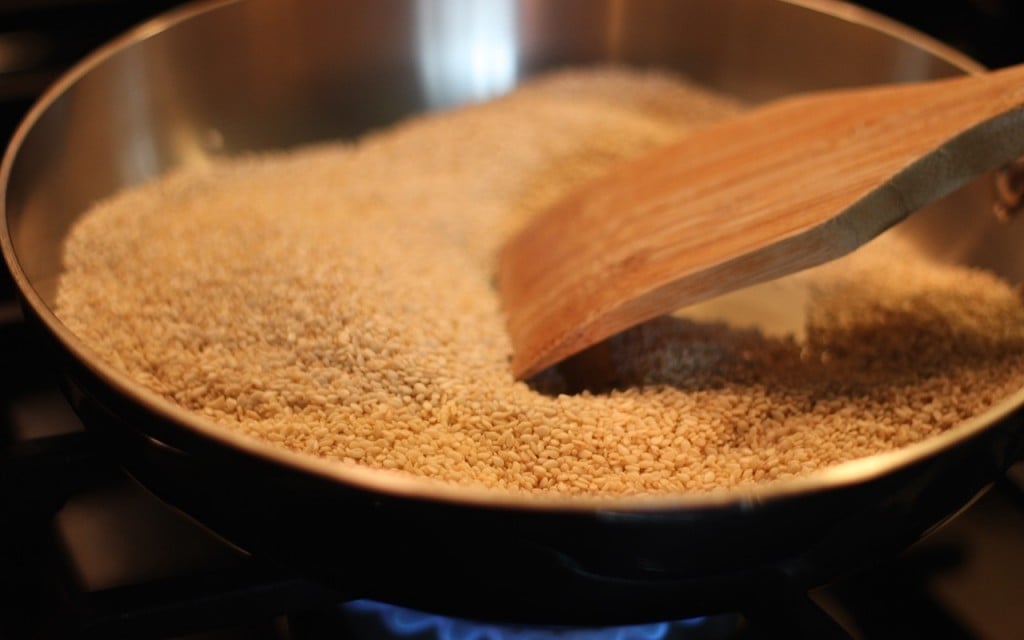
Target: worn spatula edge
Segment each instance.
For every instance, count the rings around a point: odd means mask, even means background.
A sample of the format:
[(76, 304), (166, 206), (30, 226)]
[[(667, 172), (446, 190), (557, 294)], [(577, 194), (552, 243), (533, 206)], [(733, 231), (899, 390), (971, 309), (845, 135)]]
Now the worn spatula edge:
[[(917, 210), (950, 193), (982, 174), (998, 169), (1013, 159), (1024, 155), (1024, 107), (1018, 105), (949, 139), (932, 152), (920, 157), (830, 220), (794, 233), (767, 247), (712, 265), (687, 280), (666, 279), (617, 307), (595, 309), (585, 321), (548, 338), (542, 343), (531, 342), (528, 338), (536, 339), (536, 332), (530, 333), (529, 319), (516, 318), (507, 308), (509, 333), (515, 346), (511, 366), (515, 379), (526, 379), (567, 358), (630, 327), (665, 314), (666, 301), (673, 301), (672, 308), (679, 309), (734, 290), (720, 284), (731, 282), (730, 273), (760, 271), (759, 277), (744, 279), (744, 287), (757, 284), (820, 265), (852, 252)], [(503, 293), (509, 285), (507, 251), (501, 255), (499, 285)], [(842, 246), (836, 246), (837, 238), (844, 238)]]

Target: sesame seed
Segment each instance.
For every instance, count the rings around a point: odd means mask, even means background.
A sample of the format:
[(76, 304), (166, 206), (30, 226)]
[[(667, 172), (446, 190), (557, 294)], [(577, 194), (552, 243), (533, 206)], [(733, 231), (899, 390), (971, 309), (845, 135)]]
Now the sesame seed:
[(809, 291), (801, 331), (779, 336), (745, 324), (699, 319), (684, 310), (626, 331), (608, 342), (616, 386), (609, 390), (570, 393), (571, 386), (555, 368), (528, 384), (513, 380), (508, 364), (511, 349), (494, 281), (497, 250), (525, 221), (580, 183), (619, 162), (742, 109), (735, 101), (670, 74), (598, 67), (554, 72), (491, 102), (416, 117), (350, 142), (325, 143), (291, 151), (219, 159), (208, 166), (183, 169), (100, 202), (78, 220), (67, 239), (57, 301), (57, 315), (104, 359), (139, 383), (221, 426), (280, 447), (330, 460), (508, 491), (589, 495), (682, 493), (769, 483), (934, 437), (1020, 388), (1024, 371), (1024, 308), (1018, 291), (989, 273), (930, 262), (895, 234), (887, 234), (844, 259), (786, 279)]

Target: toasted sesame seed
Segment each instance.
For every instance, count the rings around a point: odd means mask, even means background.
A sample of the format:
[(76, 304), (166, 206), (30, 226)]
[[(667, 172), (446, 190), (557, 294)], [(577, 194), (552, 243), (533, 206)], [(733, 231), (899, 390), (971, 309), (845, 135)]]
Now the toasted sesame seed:
[(793, 277), (808, 292), (803, 331), (778, 336), (749, 326), (694, 318), (685, 310), (629, 330), (609, 341), (615, 388), (572, 395), (560, 371), (550, 370), (530, 384), (514, 381), (509, 368), (510, 347), (494, 282), (495, 252), (524, 221), (582, 181), (623, 160), (741, 109), (734, 101), (667, 74), (607, 68), (556, 72), (492, 102), (411, 119), (351, 143), (328, 143), (287, 152), (222, 159), (205, 167), (182, 170), (100, 202), (77, 222), (67, 240), (57, 302), (58, 316), (103, 358), (145, 386), (223, 426), (281, 447), (331, 460), (515, 492), (553, 492), (582, 495), (680, 493), (767, 483), (911, 444), (945, 431), (1020, 388), (1024, 371), (1024, 304), (1013, 288), (988, 273), (928, 262), (891, 233), (841, 261)]

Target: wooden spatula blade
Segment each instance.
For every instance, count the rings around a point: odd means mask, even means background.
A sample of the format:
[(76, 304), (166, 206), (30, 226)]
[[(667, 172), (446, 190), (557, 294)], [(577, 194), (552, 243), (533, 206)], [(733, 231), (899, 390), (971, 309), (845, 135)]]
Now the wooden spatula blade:
[(575, 353), (629, 327), (702, 300), (826, 262), (848, 253), (926, 204), (954, 190), (968, 180), (1024, 154), (1024, 66), (995, 73), (926, 83), (829, 92), (782, 100), (696, 134), (625, 165), (583, 187), (535, 219), (504, 247), (500, 260), (500, 288), (514, 351), (512, 367), (515, 377), (524, 379)]

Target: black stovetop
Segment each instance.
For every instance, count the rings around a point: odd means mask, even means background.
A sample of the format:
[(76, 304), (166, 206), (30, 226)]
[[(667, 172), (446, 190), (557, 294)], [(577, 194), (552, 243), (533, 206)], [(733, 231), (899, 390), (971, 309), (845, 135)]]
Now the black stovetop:
[[(811, 637), (902, 638), (927, 637), (1009, 639), (1021, 637), (1024, 619), (1024, 465), (1018, 465), (958, 517), (900, 556), (795, 599), (793, 606), (776, 611), (739, 613), (613, 629), (547, 629), (508, 627), (442, 618), (366, 601), (342, 604), (342, 595), (264, 564), (233, 547), (146, 492), (107, 459), (70, 410), (17, 309), (8, 275), (0, 269), (0, 638), (246, 638), (267, 639), (408, 637), (417, 640), (578, 639), (798, 637), (799, 632)], [(37, 94), (83, 54), (146, 16), (181, 2), (172, 0), (19, 0), (0, 3), (0, 139), (4, 140)], [(1024, 41), (1017, 30), (1024, 21), (1024, 4), (1007, 0), (894, 2), (862, 1), (952, 43), (991, 67), (1024, 61)]]

